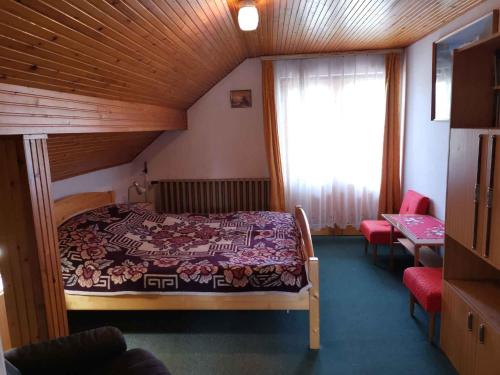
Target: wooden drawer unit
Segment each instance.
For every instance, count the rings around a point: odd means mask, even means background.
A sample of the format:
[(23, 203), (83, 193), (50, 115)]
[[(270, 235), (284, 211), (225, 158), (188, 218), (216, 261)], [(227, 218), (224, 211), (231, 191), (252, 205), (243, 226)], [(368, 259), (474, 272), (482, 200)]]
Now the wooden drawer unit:
[(500, 284), (492, 282), (452, 280), (443, 282), (443, 298), (441, 336), (441, 347), (460, 374), (465, 375), (496, 375), (500, 374), (500, 323), (498, 314), (500, 306)]

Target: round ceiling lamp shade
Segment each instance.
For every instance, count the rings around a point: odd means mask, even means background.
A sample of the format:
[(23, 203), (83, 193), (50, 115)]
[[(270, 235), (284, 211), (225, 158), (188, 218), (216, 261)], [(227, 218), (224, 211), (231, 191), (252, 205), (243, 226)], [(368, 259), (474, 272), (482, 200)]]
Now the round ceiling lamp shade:
[(244, 1), (240, 7), (238, 13), (238, 23), (241, 30), (246, 31), (251, 31), (256, 30), (259, 20), (259, 16), (258, 11), (253, 1)]

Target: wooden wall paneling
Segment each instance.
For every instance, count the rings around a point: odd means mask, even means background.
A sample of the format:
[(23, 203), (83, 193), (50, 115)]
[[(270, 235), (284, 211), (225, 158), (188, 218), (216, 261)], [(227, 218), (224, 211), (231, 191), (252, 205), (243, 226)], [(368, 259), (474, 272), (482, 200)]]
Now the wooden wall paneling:
[(159, 136), (162, 132), (131, 132), (127, 133), (74, 134), (59, 134), (49, 135), (48, 142), (48, 151), (52, 176), (52, 180), (55, 181), (98, 170), (130, 162), (141, 152)]
[(32, 343), (44, 339), (58, 337), (68, 333), (68, 329), (61, 274), (56, 228), (54, 224), (50, 174), (46, 144), (46, 135), (30, 136), (0, 137), (0, 193), (2, 197), (0, 201), (0, 246), (2, 253), (0, 260), (0, 267), (5, 286), (5, 301), (12, 345), (17, 346)]
[(260, 19), (259, 28), (252, 32), (241, 32), (237, 25), (238, 0), (73, 0), (5, 0), (0, 3), (0, 78), (7, 83), (81, 94), (103, 98), (162, 105), (185, 110), (247, 57), (267, 55), (325, 52), (405, 47), (479, 4), (482, 0), (418, 1), (375, 0), (343, 1), (324, 0), (312, 2), (301, 0), (257, 0)]
[(57, 337), (68, 333), (68, 325), (64, 299), (64, 293), (62, 285), (62, 275), (58, 244), (58, 237), (54, 218), (51, 179), (47, 146), (47, 136), (24, 136), (24, 150), (30, 190), (36, 237), (36, 241), (42, 281), (42, 288), (44, 295), (46, 313), (48, 324), (48, 337)]
[(0, 294), (0, 336), (2, 344), (3, 350), (6, 351), (12, 347), (10, 337), (9, 326), (7, 320), (7, 315), (4, 295), (2, 291)]
[[(33, 332), (30, 326), (36, 328), (39, 318), (36, 314), (38, 310), (37, 305), (44, 304), (40, 299), (36, 300), (30, 287), (31, 282), (32, 270), (36, 273), (38, 269), (30, 267), (29, 263), (24, 261), (22, 252), (27, 248), (31, 250), (35, 249), (33, 230), (33, 224), (25, 214), (31, 207), (26, 207), (29, 203), (29, 191), (27, 191), (27, 176), (20, 172), (17, 164), (18, 156), (22, 157), (22, 147), (19, 151), (19, 142), (13, 139), (0, 138), (0, 160), (2, 164), (0, 170), (0, 195), (2, 196), (0, 214), (0, 245), (3, 254), (0, 260), (0, 270), (4, 284), (7, 317), (10, 330), (11, 341), (14, 346), (35, 341), (41, 337), (37, 331)], [(17, 224), (25, 224), (25, 227), (16, 228)]]
[(78, 95), (5, 84), (0, 84), (0, 134), (66, 133), (87, 132), (142, 131), (156, 131), (180, 129), (185, 129), (187, 125), (186, 111), (153, 105), (104, 99)]

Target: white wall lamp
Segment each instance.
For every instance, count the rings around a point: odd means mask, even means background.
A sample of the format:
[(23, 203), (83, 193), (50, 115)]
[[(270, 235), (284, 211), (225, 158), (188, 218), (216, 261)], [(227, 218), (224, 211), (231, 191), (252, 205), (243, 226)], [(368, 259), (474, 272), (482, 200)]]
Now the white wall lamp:
[(128, 192), (128, 203), (137, 203), (136, 201), (131, 199), (131, 189), (135, 194), (139, 196), (143, 196), (143, 202), (148, 202), (147, 187), (148, 186), (141, 185), (138, 181), (134, 181), (130, 187), (129, 185)]
[(131, 184), (128, 188), (128, 203), (136, 203), (131, 201), (131, 189), (135, 194), (139, 196), (144, 196), (144, 202), (148, 202), (148, 191), (150, 187), (147, 176), (148, 172), (148, 167), (147, 162), (144, 162), (144, 168), (142, 172), (143, 178), (144, 179), (142, 184), (137, 181), (133, 181), (132, 186)]
[(239, 26), (242, 31), (251, 31), (256, 30), (259, 22), (259, 16), (257, 8), (254, 0), (241, 0), (240, 7), (238, 13), (238, 22)]

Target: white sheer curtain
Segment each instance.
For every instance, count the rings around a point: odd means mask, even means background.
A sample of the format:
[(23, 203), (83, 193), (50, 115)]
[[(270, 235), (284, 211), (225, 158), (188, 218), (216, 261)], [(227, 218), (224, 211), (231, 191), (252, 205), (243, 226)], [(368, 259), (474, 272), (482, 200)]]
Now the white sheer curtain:
[(312, 227), (316, 229), (336, 225), (342, 228), (348, 225), (358, 227), (361, 220), (377, 216), (381, 177), (386, 94), (385, 87), (385, 64), (384, 55), (350, 55), (298, 60), (283, 60), (275, 62), (275, 78), (276, 106), (287, 210), (292, 211), (296, 204), (301, 204), (307, 212)]

